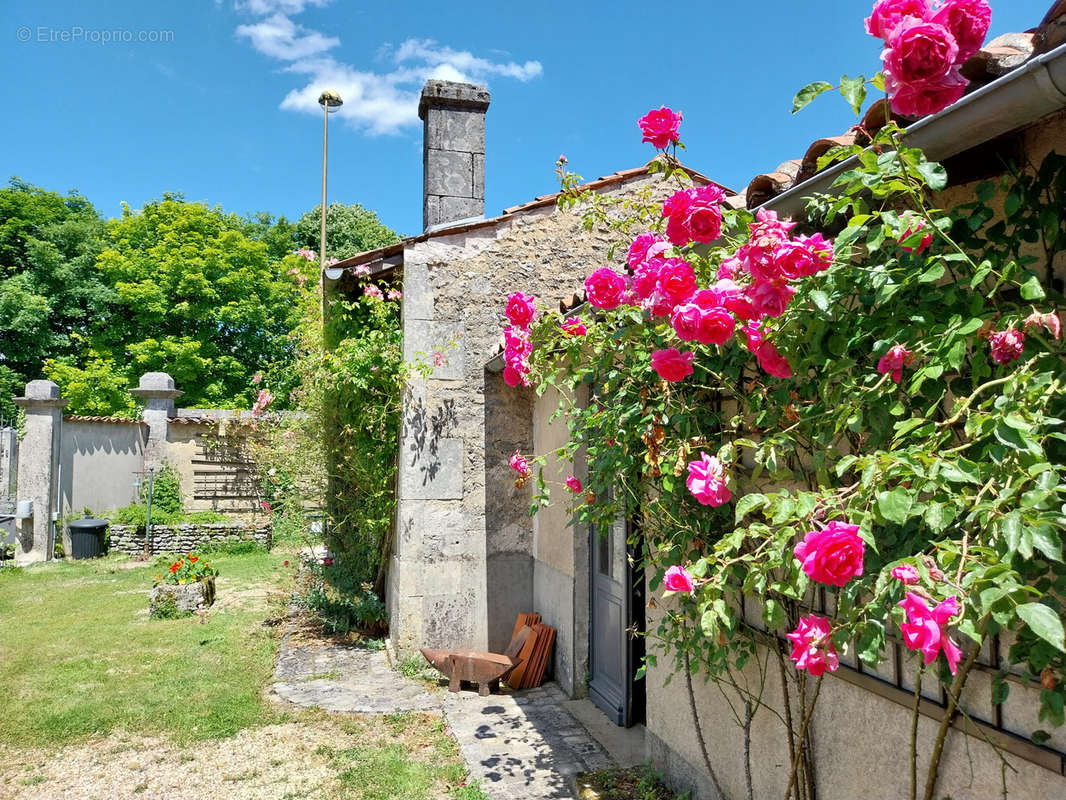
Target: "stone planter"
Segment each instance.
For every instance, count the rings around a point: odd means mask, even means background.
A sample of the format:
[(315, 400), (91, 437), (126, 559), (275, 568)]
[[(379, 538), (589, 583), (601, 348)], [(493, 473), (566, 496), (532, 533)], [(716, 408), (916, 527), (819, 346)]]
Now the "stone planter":
[(169, 617), (189, 614), (208, 607), (213, 604), (215, 597), (215, 579), (211, 578), (181, 585), (167, 584), (160, 584), (152, 588), (149, 595), (149, 612), (152, 617)]

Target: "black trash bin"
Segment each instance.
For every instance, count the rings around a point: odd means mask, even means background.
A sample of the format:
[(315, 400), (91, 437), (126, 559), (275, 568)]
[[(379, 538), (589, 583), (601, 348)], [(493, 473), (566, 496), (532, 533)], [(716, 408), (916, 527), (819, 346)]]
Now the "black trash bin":
[(104, 549), (104, 534), (109, 524), (107, 520), (86, 517), (82, 519), (72, 521), (67, 525), (71, 544), (71, 551), (70, 556), (74, 559), (94, 558), (103, 555)]

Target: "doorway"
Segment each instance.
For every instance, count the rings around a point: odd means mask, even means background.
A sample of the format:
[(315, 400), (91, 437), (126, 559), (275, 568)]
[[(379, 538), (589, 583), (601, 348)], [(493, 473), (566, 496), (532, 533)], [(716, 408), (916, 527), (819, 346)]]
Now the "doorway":
[(645, 616), (643, 575), (633, 568), (633, 548), (628, 544), (633, 529), (628, 521), (620, 520), (605, 529), (590, 528), (590, 556), (589, 697), (617, 726), (628, 727), (645, 721), (645, 682), (636, 680), (636, 674), (644, 654), (644, 623)]

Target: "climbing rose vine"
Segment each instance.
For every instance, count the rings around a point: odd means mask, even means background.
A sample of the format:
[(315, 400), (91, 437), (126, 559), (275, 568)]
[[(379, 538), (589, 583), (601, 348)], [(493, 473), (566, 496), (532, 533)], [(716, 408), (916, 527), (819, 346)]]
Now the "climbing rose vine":
[[(1066, 578), (1062, 534), (1066, 521), (1066, 387), (1059, 290), (1046, 267), (1066, 251), (1066, 222), (1042, 211), (1066, 203), (1066, 158), (1053, 154), (1034, 168), (974, 187), (969, 202), (948, 211), (937, 207), (950, 176), (907, 142), (892, 121), (824, 154), (819, 167), (846, 160), (831, 188), (788, 218), (768, 206), (748, 211), (722, 188), (691, 175), (672, 156), (680, 142), (680, 116), (662, 107), (639, 120), (643, 138), (661, 151), (649, 169), (656, 182), (620, 200), (582, 191), (560, 161), (561, 210), (579, 209), (587, 226), (615, 243), (605, 262), (589, 264), (585, 305), (562, 314), (548, 308), (503, 315), (507, 383), (557, 390), (570, 435), (565, 447), (525, 459), (532, 475), (549, 459), (582, 460), (584, 482), (568, 477), (563, 494), (576, 522), (603, 530), (628, 517), (637, 522), (629, 542), (637, 573), (647, 574), (650, 603), (648, 670), (665, 658), (686, 677), (698, 669), (739, 699), (738, 723), (750, 733), (750, 715), (769, 702), (742, 680), (748, 666), (779, 657), (785, 692), (801, 713), (788, 732), (793, 785), (813, 773), (801, 728), (818, 694), (810, 684), (856, 660), (876, 668), (895, 638), (927, 682), (941, 682), (947, 700), (941, 745), (976, 660), (996, 635), (1013, 637), (991, 682), (997, 704), (1013, 692), (1005, 674), (1040, 676), (1041, 725), (1060, 726), (1066, 719)], [(914, 116), (938, 111), (962, 95), (961, 64), (982, 46), (991, 16), (985, 0), (881, 0), (866, 21), (868, 33), (884, 41), (884, 75), (842, 79), (838, 88), (860, 117), (867, 84), (886, 90), (897, 113)], [(531, 512), (553, 502), (542, 473), (532, 485)], [(796, 110), (832, 86), (824, 81), (799, 91)], [(929, 756), (926, 797), (936, 796), (937, 756)]]

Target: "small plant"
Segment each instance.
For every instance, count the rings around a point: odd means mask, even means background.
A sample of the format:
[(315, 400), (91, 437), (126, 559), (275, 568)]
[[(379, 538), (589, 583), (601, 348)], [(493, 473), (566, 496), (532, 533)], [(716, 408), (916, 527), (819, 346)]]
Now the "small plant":
[(334, 634), (345, 635), (356, 632), (368, 637), (380, 637), (387, 629), (386, 607), (369, 583), (360, 583), (348, 567), (346, 558), (338, 556), (326, 559), (326, 563), (320, 563), (316, 560), (305, 560), (293, 593), (293, 603), (306, 609), (320, 621), (327, 630)]
[(163, 620), (176, 619), (184, 615), (179, 611), (176, 597), (171, 594), (162, 594), (153, 601), (150, 606), (149, 615), (152, 619)]
[(218, 571), (214, 568), (203, 558), (190, 553), (171, 564), (165, 573), (157, 574), (155, 578), (155, 585), (162, 583), (177, 585), (182, 585), (208, 579), (217, 576)]

